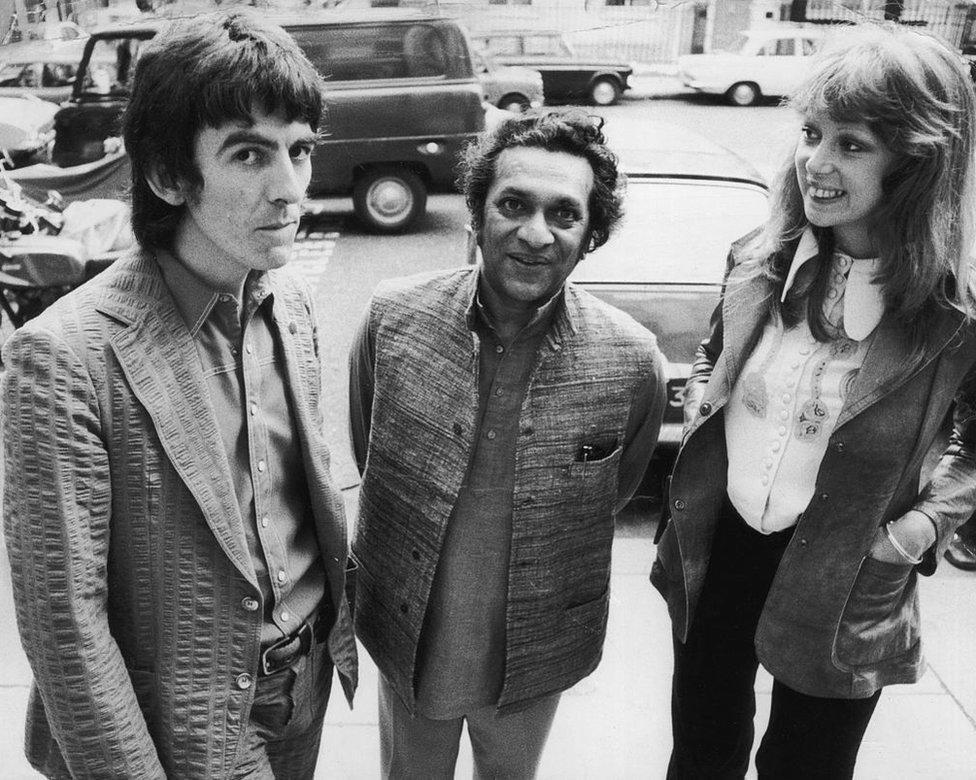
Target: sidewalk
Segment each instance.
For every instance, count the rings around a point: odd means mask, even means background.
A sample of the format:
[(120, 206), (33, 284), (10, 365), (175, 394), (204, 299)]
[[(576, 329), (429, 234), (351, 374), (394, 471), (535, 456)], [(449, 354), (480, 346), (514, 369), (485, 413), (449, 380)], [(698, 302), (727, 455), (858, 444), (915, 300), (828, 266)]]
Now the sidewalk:
[[(669, 704), (671, 657), (670, 628), (664, 604), (646, 578), (653, 558), (652, 526), (645, 511), (639, 519), (623, 518), (615, 540), (609, 631), (603, 660), (596, 672), (564, 695), (539, 773), (543, 780), (624, 780), (664, 777), (670, 745)], [(930, 668), (918, 685), (889, 687), (883, 695), (862, 747), (856, 776), (858, 780), (899, 780), (910, 778), (933, 780), (971, 780), (976, 777), (976, 577), (943, 564), (933, 578), (922, 578), (923, 631)], [(375, 669), (366, 653), (361, 654), (361, 680), (355, 710), (350, 711), (334, 686), (317, 777), (355, 780), (379, 777)], [(6, 552), (0, 561), (0, 633), (0, 716), (5, 727), (0, 732), (0, 775), (6, 780), (37, 778), (22, 756), (22, 729), (30, 674), (14, 630)], [(771, 680), (763, 673), (759, 685), (757, 730), (760, 734), (768, 714)], [(471, 778), (470, 749), (463, 743), (457, 778)], [(346, 498), (351, 503), (356, 491), (347, 491)]]

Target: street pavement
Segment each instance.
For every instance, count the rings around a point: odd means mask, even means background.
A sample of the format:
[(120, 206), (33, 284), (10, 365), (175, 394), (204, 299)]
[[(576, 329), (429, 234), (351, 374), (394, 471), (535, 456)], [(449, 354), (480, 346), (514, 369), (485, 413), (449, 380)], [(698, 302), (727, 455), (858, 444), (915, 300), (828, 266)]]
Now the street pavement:
[[(669, 623), (664, 603), (646, 580), (653, 557), (654, 508), (638, 504), (628, 509), (618, 523), (614, 549), (609, 630), (602, 663), (595, 673), (564, 694), (538, 774), (544, 780), (623, 780), (664, 777), (671, 742), (669, 728), (669, 680), (672, 657)], [(857, 780), (898, 780), (917, 777), (929, 780), (972, 780), (976, 774), (976, 574), (961, 573), (944, 562), (933, 577), (922, 579), (923, 627), (928, 670), (916, 686), (892, 686), (885, 691), (865, 737), (856, 774)], [(379, 777), (375, 666), (361, 651), (361, 682), (354, 709), (349, 709), (334, 685), (316, 778), (363, 780)], [(0, 561), (0, 654), (0, 779), (21, 780), (38, 777), (23, 758), (22, 741), (30, 671), (15, 634), (8, 563), (4, 551)], [(762, 671), (757, 684), (757, 734), (768, 717), (771, 679)], [(464, 737), (456, 778), (471, 778), (471, 753)], [(352, 517), (357, 490), (344, 491)]]

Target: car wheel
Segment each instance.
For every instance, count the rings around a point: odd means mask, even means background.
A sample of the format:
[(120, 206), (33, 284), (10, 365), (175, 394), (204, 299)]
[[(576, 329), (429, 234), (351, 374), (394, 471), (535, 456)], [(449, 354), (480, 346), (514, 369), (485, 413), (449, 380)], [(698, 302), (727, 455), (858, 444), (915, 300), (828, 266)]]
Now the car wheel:
[(389, 166), (369, 170), (357, 179), (353, 191), (353, 198), (356, 215), (367, 228), (379, 233), (396, 233), (404, 230), (425, 211), (427, 196), (426, 188), (422, 180), (413, 170), (400, 166)]
[(504, 95), (504, 97), (498, 101), (498, 108), (509, 111), (516, 114), (520, 114), (529, 108), (530, 104), (529, 100), (523, 95), (516, 93)]
[(609, 78), (599, 78), (591, 85), (590, 92), (590, 97), (593, 104), (600, 106), (608, 106), (613, 104), (618, 100), (621, 91), (617, 82)]
[(750, 106), (756, 104), (761, 97), (761, 93), (757, 84), (749, 82), (740, 82), (731, 86), (727, 92), (726, 97), (732, 105), (741, 106)]

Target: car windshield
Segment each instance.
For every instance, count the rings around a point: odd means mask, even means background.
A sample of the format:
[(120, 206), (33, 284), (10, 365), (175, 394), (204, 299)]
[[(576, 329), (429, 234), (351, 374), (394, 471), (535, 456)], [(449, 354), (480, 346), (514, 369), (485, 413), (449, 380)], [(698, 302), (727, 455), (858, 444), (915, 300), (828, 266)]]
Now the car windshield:
[(587, 256), (570, 277), (575, 281), (602, 283), (647, 283), (720, 284), (730, 244), (763, 222), (768, 213), (768, 194), (758, 186), (735, 182), (646, 178), (630, 176), (625, 201), (625, 215), (619, 228), (606, 245)]

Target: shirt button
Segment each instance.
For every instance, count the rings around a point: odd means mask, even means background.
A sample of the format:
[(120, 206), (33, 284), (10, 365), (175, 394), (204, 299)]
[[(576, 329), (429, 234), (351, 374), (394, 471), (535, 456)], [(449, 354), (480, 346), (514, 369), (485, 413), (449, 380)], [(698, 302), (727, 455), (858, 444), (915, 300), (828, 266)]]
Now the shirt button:
[(766, 458), (764, 461), (764, 465), (766, 469), (771, 469), (773, 462), (772, 458)]
[(787, 393), (785, 393), (782, 397), (783, 404), (784, 403), (789, 403), (792, 399), (792, 398), (791, 394)]
[(674, 509), (678, 511), (683, 511), (686, 507), (686, 502), (681, 499), (675, 499), (673, 503)]
[(784, 410), (782, 410), (779, 415), (779, 418), (784, 421), (788, 419), (789, 415), (788, 411)]
[(502, 388), (498, 387), (497, 389), (496, 387), (494, 394), (497, 396), (501, 396), (504, 392)]
[(782, 437), (786, 435), (787, 430), (785, 426), (780, 426), (778, 430), (779, 435)]
[(490, 440), (492, 440), (496, 438), (496, 432), (493, 430), (489, 430), (486, 435), (486, 437)]
[(256, 403), (252, 402), (250, 405), (250, 412), (253, 417), (257, 414), (258, 407)]
[(251, 612), (256, 611), (259, 607), (259, 602), (255, 599), (251, 597), (246, 597), (242, 600), (241, 604), (244, 610)]
[(764, 486), (768, 486), (769, 482), (769, 476), (767, 475), (763, 475), (761, 479), (762, 485)]
[(277, 572), (277, 579), (279, 583), (284, 583), (287, 576), (285, 570), (281, 569)]
[(526, 425), (522, 431), (523, 435), (528, 436), (534, 434), (534, 427), (530, 425)]
[(261, 521), (260, 520), (262, 528), (267, 528), (269, 524), (269, 517), (265, 515), (266, 516), (262, 516)]
[(243, 673), (238, 675), (236, 679), (236, 684), (239, 689), (245, 690), (251, 687), (253, 680), (252, 676), (247, 673)]
[(259, 460), (257, 464), (257, 468), (259, 472), (264, 472), (266, 468), (266, 464), (264, 460)]
[(505, 351), (505, 347), (501, 345), (497, 345), (495, 349), (496, 349), (496, 353), (501, 354)]
[(771, 448), (773, 452), (777, 452), (779, 451), (781, 447), (781, 443), (778, 441), (774, 441), (771, 447)]
[(711, 404), (706, 402), (702, 404), (699, 408), (699, 414), (704, 417), (709, 415), (712, 410)]
[(252, 346), (250, 343), (246, 343), (244, 348), (247, 353), (250, 354), (252, 353)]
[(284, 622), (285, 622), (289, 621), (291, 617), (290, 613), (286, 611), (282, 611), (280, 614), (280, 619)]
[(297, 334), (298, 330), (298, 325), (294, 321), (288, 322), (288, 327), (289, 333), (293, 335)]

